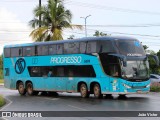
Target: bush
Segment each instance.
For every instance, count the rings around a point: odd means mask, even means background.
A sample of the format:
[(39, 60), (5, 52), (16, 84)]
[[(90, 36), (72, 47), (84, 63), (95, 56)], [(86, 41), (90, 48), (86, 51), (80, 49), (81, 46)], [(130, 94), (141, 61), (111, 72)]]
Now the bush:
[(156, 82), (154, 83), (152, 83), (150, 89), (151, 92), (160, 92), (160, 83)]
[(5, 102), (4, 98), (0, 95), (0, 107), (2, 107), (5, 103)]

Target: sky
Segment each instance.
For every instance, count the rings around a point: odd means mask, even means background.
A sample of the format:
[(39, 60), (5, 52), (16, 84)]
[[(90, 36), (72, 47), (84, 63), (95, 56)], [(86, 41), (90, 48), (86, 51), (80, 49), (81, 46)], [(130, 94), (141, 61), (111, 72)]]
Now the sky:
[[(159, 51), (160, 47), (160, 9), (159, 4), (160, 6), (160, 0), (87, 0), (89, 1), (83, 0), (64, 0), (65, 7), (71, 11), (73, 15), (72, 24), (77, 24), (84, 25), (84, 19), (80, 17), (85, 17), (91, 14), (91, 16), (87, 18), (87, 37), (93, 36), (94, 32), (97, 30), (104, 33), (111, 34), (111, 36), (127, 36), (136, 38), (142, 42), (142, 44), (147, 45), (150, 50), (154, 50), (155, 52)], [(39, 4), (39, 0), (0, 0), (0, 53), (2, 53), (3, 46), (9, 44), (15, 44), (33, 42), (31, 37), (29, 35), (33, 29), (27, 23), (34, 18), (33, 13), (33, 9)], [(85, 30), (81, 30), (72, 29), (74, 30), (66, 29), (63, 33), (64, 38), (67, 39), (70, 35), (74, 35), (76, 39), (77, 38), (85, 37)], [(42, 0), (42, 4), (46, 4), (48, 0)]]

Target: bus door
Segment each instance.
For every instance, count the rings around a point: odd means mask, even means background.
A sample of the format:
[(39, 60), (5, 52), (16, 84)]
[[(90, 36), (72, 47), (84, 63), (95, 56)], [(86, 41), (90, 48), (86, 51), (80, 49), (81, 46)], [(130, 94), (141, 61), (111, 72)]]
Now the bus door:
[(119, 78), (114, 77), (110, 77), (110, 92), (119, 92), (120, 91), (119, 84)]
[(110, 92), (119, 92), (120, 91), (119, 86), (120, 79), (119, 76), (120, 73), (119, 68), (117, 64), (110, 64), (109, 66), (110, 74), (109, 72), (110, 76)]
[(64, 67), (57, 67), (57, 71), (56, 84), (56, 90), (59, 91), (66, 91), (66, 89), (67, 77), (65, 75), (65, 71)]

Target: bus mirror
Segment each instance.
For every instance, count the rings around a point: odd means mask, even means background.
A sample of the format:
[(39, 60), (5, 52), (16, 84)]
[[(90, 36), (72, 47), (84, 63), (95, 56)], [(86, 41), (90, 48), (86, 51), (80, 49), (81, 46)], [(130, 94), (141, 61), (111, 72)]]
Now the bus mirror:
[(159, 60), (158, 56), (154, 55), (152, 55), (148, 54), (147, 57), (152, 57), (154, 60), (157, 66), (159, 66)]
[(127, 60), (126, 56), (118, 54), (108, 54), (114, 56), (115, 56), (119, 58), (121, 58), (119, 59), (123, 62), (123, 66), (126, 67), (127, 65)]
[(125, 56), (122, 60), (123, 62), (123, 66), (126, 67), (127, 67), (127, 61)]

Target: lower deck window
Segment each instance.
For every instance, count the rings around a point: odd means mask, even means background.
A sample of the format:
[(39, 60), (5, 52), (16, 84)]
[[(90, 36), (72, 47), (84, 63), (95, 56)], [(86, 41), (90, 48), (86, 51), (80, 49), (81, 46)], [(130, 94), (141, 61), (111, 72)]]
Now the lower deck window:
[(31, 77), (46, 77), (44, 76), (53, 77), (96, 77), (95, 70), (94, 72), (93, 66), (89, 65), (78, 66), (74, 66), (70, 65), (71, 66), (50, 66), (52, 67), (46, 66), (32, 66), (28, 67), (28, 70)]

